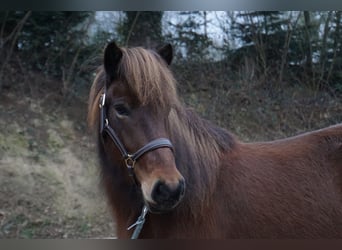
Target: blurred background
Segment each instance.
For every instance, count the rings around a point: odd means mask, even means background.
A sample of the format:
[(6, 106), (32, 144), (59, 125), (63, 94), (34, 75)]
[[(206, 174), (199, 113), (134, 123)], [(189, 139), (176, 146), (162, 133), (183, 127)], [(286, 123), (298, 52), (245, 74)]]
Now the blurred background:
[(1, 11), (0, 16), (0, 238), (94, 238), (115, 237), (114, 222), (111, 218), (104, 195), (99, 185), (96, 149), (86, 123), (88, 93), (97, 69), (102, 64), (102, 52), (107, 42), (113, 40), (122, 46), (139, 46), (155, 48), (169, 42), (173, 45), (175, 53), (172, 69), (178, 82), (178, 90), (182, 100), (188, 106), (195, 108), (200, 115), (229, 130), (245, 142), (278, 139), (342, 122), (342, 11), (228, 11), (159, 11), (147, 12), (141, 11), (69, 12)]

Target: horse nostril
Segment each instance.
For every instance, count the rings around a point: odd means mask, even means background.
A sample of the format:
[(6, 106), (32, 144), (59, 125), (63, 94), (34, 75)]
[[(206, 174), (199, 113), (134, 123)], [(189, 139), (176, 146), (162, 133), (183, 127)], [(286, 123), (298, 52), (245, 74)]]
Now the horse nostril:
[(160, 181), (156, 183), (152, 193), (152, 198), (156, 203), (163, 204), (167, 206), (174, 206), (181, 199), (184, 194), (185, 190), (185, 185), (184, 180), (181, 180), (176, 187), (171, 187), (164, 182)]
[(154, 195), (155, 200), (160, 201), (166, 199), (168, 199), (170, 195), (170, 190), (166, 184), (160, 181), (159, 180), (154, 189)]
[(179, 183), (178, 189), (179, 189), (180, 196), (183, 197), (185, 193), (185, 182), (183, 178)]

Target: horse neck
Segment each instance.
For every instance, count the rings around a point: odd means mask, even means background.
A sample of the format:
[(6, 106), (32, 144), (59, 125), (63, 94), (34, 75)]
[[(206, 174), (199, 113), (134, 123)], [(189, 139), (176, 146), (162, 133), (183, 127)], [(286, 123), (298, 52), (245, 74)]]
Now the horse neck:
[(175, 150), (175, 156), (176, 164), (179, 170), (185, 178), (187, 182), (187, 195), (183, 201), (193, 208), (203, 206), (210, 204), (210, 198), (215, 189), (220, 170), (220, 159), (223, 153), (229, 150), (233, 147), (235, 142), (231, 134), (225, 130), (215, 126), (208, 121), (199, 117), (196, 113), (189, 109), (180, 107), (171, 110), (169, 117), (169, 131)]

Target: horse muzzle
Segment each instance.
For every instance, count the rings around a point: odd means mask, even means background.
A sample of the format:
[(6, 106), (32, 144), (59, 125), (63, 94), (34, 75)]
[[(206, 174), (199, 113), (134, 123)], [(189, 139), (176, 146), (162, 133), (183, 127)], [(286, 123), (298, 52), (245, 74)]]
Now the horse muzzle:
[(152, 191), (151, 196), (153, 203), (149, 202), (148, 201), (146, 205), (148, 206), (150, 212), (153, 213), (165, 213), (170, 211), (174, 209), (181, 201), (184, 196), (185, 192), (185, 182), (183, 178), (178, 181), (177, 185), (173, 184), (169, 184), (160, 180), (156, 182), (154, 186)]

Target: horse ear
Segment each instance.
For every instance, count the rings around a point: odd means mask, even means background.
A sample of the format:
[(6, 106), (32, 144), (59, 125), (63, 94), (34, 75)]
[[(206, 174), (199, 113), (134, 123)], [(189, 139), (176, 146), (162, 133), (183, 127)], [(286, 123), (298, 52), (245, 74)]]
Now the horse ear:
[(162, 47), (163, 48), (158, 49), (158, 53), (165, 61), (168, 65), (170, 65), (173, 58), (173, 49), (171, 44), (168, 44)]
[(104, 53), (104, 68), (106, 73), (109, 77), (110, 80), (116, 79), (118, 70), (118, 65), (121, 59), (123, 54), (121, 50), (116, 44), (115, 42), (110, 42), (106, 47)]

